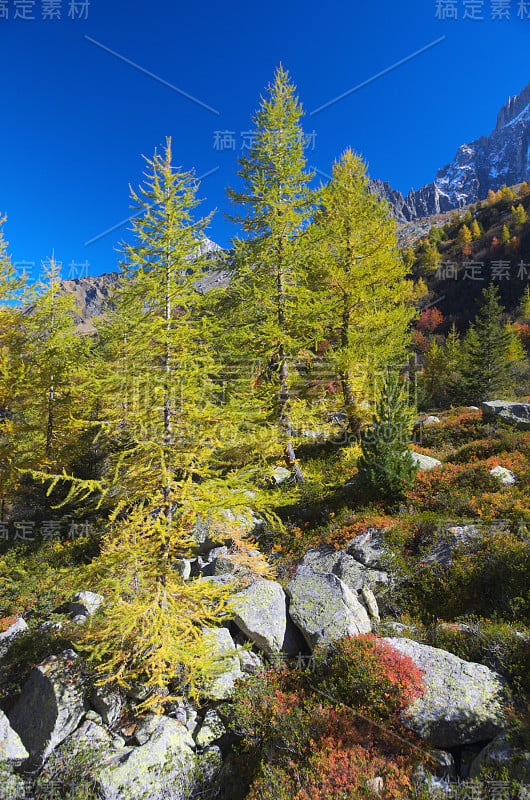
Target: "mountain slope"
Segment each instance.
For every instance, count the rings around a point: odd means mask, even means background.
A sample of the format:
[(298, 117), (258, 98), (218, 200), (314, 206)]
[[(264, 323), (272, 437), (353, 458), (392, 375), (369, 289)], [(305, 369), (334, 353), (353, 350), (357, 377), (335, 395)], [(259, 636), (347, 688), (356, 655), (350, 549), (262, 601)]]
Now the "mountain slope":
[(510, 98), (498, 113), (496, 125), (491, 134), (460, 146), (453, 160), (438, 171), (434, 181), (415, 191), (411, 189), (406, 198), (386, 182), (371, 180), (372, 191), (387, 199), (398, 221), (404, 222), (462, 207), (486, 198), (489, 190), (497, 191), (505, 183), (510, 186), (530, 179), (530, 82), (519, 95)]

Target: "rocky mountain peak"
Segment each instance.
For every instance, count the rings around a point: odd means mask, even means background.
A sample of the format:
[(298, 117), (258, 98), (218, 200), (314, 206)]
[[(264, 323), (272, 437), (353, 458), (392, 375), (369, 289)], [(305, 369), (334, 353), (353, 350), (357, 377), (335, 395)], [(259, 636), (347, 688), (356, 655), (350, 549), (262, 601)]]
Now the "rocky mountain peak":
[(530, 83), (525, 87), (520, 94), (509, 97), (508, 101), (500, 110), (497, 117), (497, 121), (495, 129), (496, 131), (509, 124), (522, 112), (528, 109), (530, 115)]
[(496, 125), (491, 134), (460, 146), (451, 162), (438, 170), (435, 179), (418, 190), (411, 190), (406, 197), (390, 187), (388, 183), (377, 180), (370, 181), (373, 192), (386, 198), (396, 219), (402, 223), (460, 208), (485, 199), (490, 189), (496, 192), (504, 184), (511, 186), (530, 180), (530, 82), (519, 94), (509, 98), (498, 114)]

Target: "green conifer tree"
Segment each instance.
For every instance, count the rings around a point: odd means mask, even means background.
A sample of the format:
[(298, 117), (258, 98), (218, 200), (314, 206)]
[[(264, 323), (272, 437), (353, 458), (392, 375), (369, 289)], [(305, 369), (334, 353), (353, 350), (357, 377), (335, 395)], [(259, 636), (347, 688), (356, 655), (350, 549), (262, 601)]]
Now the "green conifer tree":
[(410, 451), (407, 447), (410, 441), (410, 432), (413, 422), (413, 414), (408, 406), (395, 370), (389, 368), (374, 413), (371, 426), (366, 432), (361, 443), (362, 453), (358, 463), (358, 484), (361, 490), (370, 497), (388, 502), (396, 502), (402, 497), (404, 492), (413, 484), (417, 471)]
[(469, 328), (464, 341), (463, 365), (461, 370), (463, 401), (473, 403), (481, 402), (490, 399), (495, 399), (510, 389), (512, 370), (506, 355), (512, 338), (502, 322), (503, 307), (499, 304), (498, 288), (492, 282), (483, 292), (483, 302), (473, 324)]

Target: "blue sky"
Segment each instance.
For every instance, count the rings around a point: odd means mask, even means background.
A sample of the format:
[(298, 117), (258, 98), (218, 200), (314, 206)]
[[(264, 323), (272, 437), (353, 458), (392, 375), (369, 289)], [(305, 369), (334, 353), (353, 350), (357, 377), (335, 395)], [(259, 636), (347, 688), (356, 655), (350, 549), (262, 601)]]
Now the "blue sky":
[[(150, 0), (91, 0), (86, 10), (80, 1), (73, 10), (69, 0), (0, 0), (0, 213), (8, 216), (4, 228), (14, 262), (35, 263), (34, 273), (54, 249), (67, 278), (117, 269), (119, 241), (130, 238), (127, 224), (110, 231), (130, 215), (129, 183), (137, 188), (144, 168), (143, 154), (149, 156), (171, 136), (176, 164), (201, 176), (202, 213), (218, 209), (208, 235), (225, 247), (237, 231), (221, 212), (230, 209), (225, 196), (226, 184), (236, 184), (236, 162), (261, 95), (280, 61), (290, 72), (307, 113), (348, 92), (347, 96), (303, 120), (306, 133), (313, 135), (307, 151), (309, 163), (325, 176), (343, 149), (350, 145), (368, 162), (370, 175), (385, 180), (404, 193), (433, 179), (437, 169), (452, 159), (458, 146), (492, 130), (499, 107), (530, 81), (530, 0), (441, 1), (444, 14), (453, 4), (459, 19), (437, 19), (435, 0), (383, 0), (373, 3), (339, 0), (270, 0), (266, 3)], [(230, 131), (234, 149), (215, 147), (222, 131)], [(62, 18), (43, 19), (44, 6)], [(473, 6), (482, 20), (469, 18)]]

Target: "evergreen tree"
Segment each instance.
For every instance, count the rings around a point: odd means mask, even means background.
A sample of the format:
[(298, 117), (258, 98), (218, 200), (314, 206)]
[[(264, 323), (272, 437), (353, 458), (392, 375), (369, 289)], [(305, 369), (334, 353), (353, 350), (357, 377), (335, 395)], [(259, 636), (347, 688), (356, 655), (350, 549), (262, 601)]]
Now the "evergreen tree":
[(506, 245), (510, 240), (510, 233), (508, 228), (506, 224), (504, 224), (501, 235), (500, 240), (501, 244)]
[(483, 292), (483, 303), (475, 319), (474, 324), (469, 327), (464, 343), (463, 365), (461, 371), (463, 400), (472, 403), (493, 399), (509, 389), (511, 381), (511, 366), (506, 355), (512, 338), (502, 323), (503, 309), (499, 302), (498, 289), (494, 284), (490, 284)]
[(358, 383), (366, 384), (383, 365), (404, 360), (406, 346), (409, 340), (408, 327), (414, 313), (410, 306), (413, 288), (412, 282), (405, 280), (406, 268), (397, 250), (395, 221), (389, 216), (387, 204), (369, 191), (365, 164), (349, 149), (334, 163), (331, 180), (321, 193), (323, 210), (316, 216), (312, 234), (317, 243), (311, 262), (312, 275), (307, 278), (321, 294), (321, 313), (329, 326), (326, 338), (332, 345), (327, 354), (329, 366), (338, 375), (350, 433), (356, 437), (362, 422), (359, 412)]
[(432, 242), (436, 242), (440, 240), (440, 231), (438, 227), (434, 226), (432, 226), (429, 232), (429, 238)]
[(361, 442), (362, 453), (358, 463), (358, 483), (361, 490), (369, 496), (389, 502), (400, 500), (405, 491), (410, 488), (414, 481), (417, 469), (407, 445), (410, 441), (410, 432), (413, 422), (413, 415), (408, 406), (396, 373), (389, 368), (377, 403), (370, 428), (365, 434)]
[(473, 217), (470, 209), (468, 209), (465, 214), (463, 218), (463, 221), (465, 225), (469, 227), (473, 221)]
[(433, 340), (425, 354), (425, 361), (423, 375), (426, 396), (432, 405), (440, 407), (444, 404), (447, 390), (447, 375), (445, 355), (444, 349), (437, 344), (436, 340)]
[(525, 288), (521, 298), (519, 310), (521, 316), (525, 319), (530, 319), (530, 287), (528, 284)]
[(292, 480), (298, 482), (304, 479), (294, 451), (292, 383), (295, 378), (293, 361), (314, 336), (311, 330), (309, 298), (303, 291), (302, 270), (303, 233), (310, 219), (314, 205), (314, 194), (308, 190), (308, 183), (313, 176), (306, 171), (303, 133), (300, 122), (303, 111), (287, 72), (280, 66), (253, 120), (256, 133), (253, 144), (246, 155), (239, 159), (239, 175), (245, 184), (240, 192), (229, 188), (228, 195), (237, 209), (232, 220), (240, 224), (248, 239), (236, 239), (233, 279), (229, 294), (232, 299), (231, 349), (261, 358), (269, 367), (261, 382), (262, 407), (268, 409), (269, 417), (278, 427), (284, 460), (291, 472)]
[(488, 192), (487, 198), (486, 202), (490, 205), (496, 202), (496, 194), (491, 188)]

